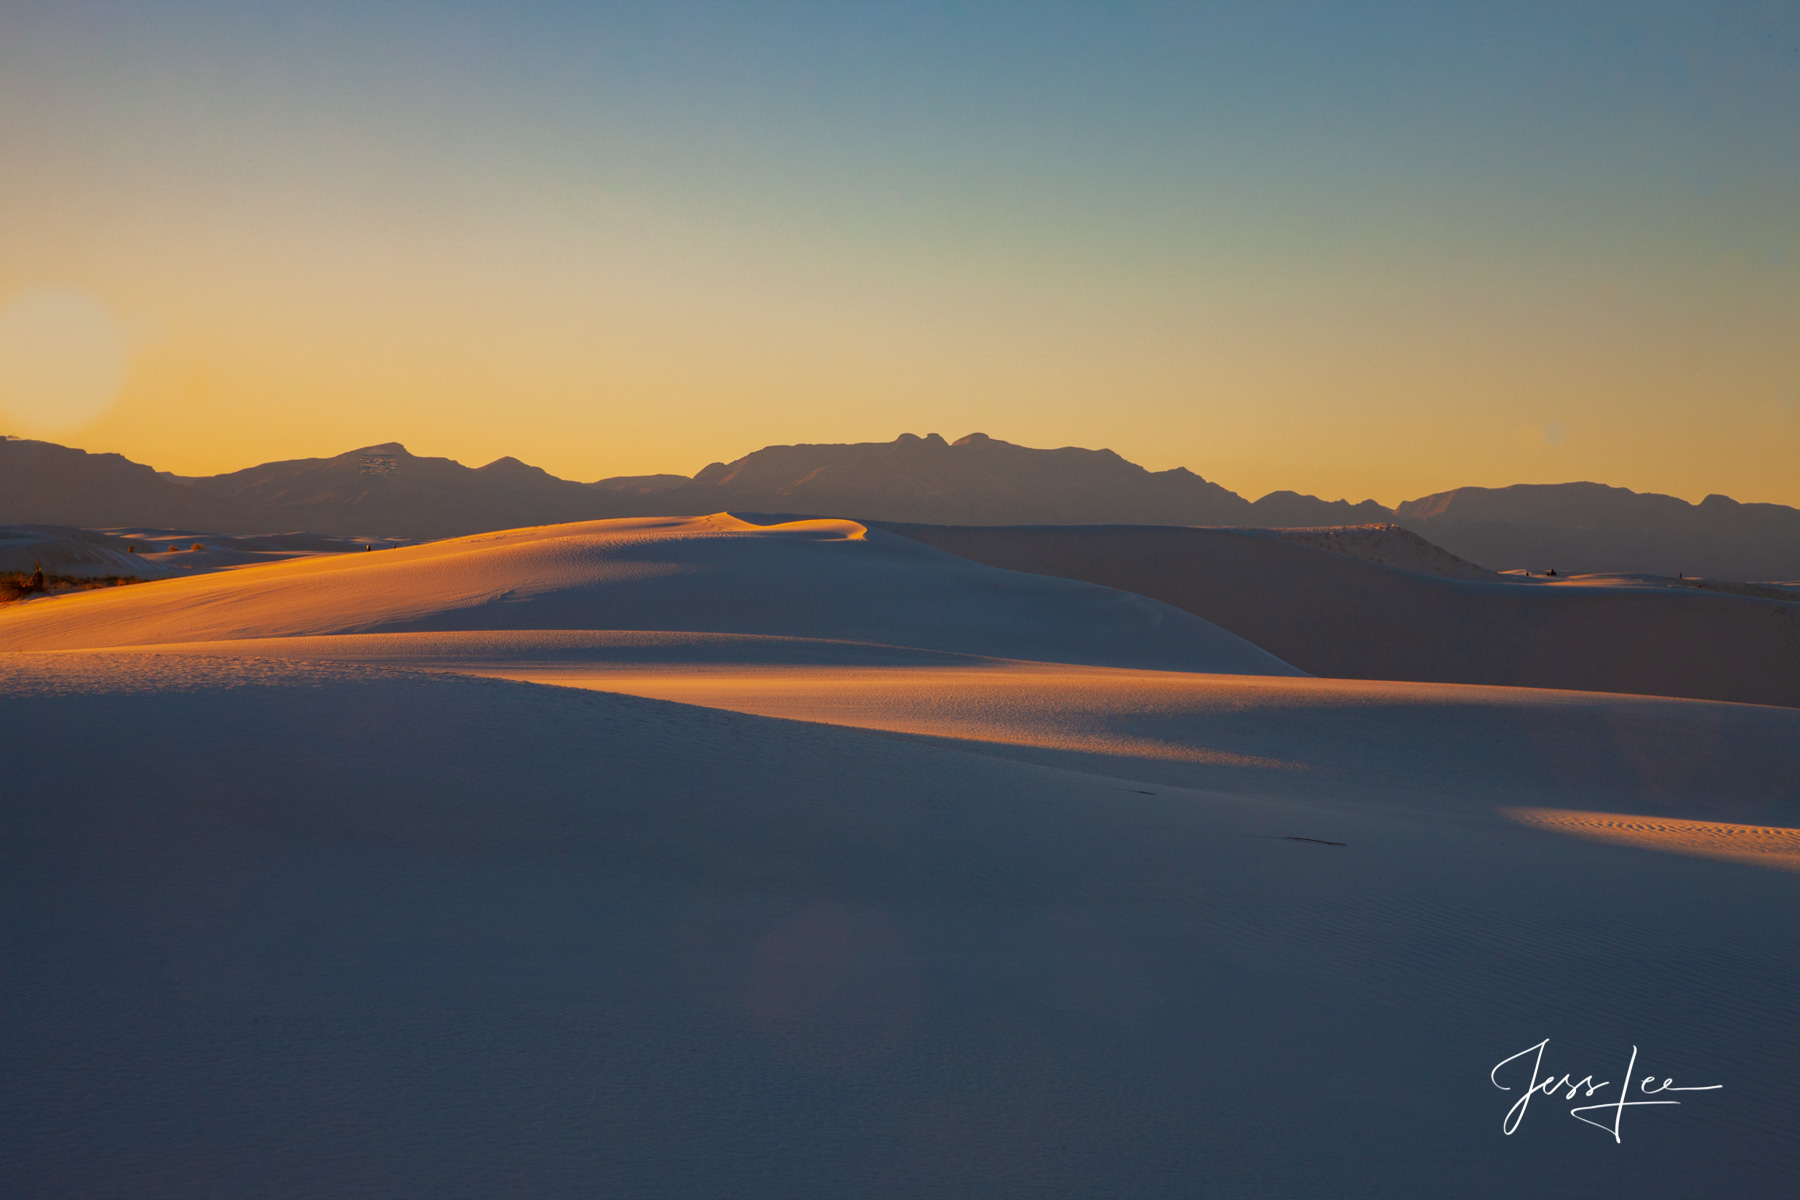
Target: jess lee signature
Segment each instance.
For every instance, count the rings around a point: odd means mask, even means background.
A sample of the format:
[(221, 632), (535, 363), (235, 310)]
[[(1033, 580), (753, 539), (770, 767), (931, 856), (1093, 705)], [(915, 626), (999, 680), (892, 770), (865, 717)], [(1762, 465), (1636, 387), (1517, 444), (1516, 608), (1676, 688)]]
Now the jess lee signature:
[[(1497, 1063), (1490, 1073), (1490, 1080), (1500, 1090), (1513, 1091), (1513, 1087), (1500, 1082), (1499, 1076), (1503, 1068), (1529, 1056), (1531, 1065), (1530, 1084), (1508, 1112), (1503, 1124), (1503, 1133), (1509, 1136), (1517, 1129), (1534, 1095), (1550, 1096), (1561, 1090), (1564, 1099), (1589, 1098), (1614, 1085), (1609, 1081), (1595, 1082), (1591, 1074), (1576, 1082), (1569, 1073), (1559, 1077), (1542, 1075), (1542, 1059), (1548, 1043), (1547, 1039)], [(1616, 1099), (1609, 1102), (1570, 1108), (1570, 1115), (1611, 1134), (1619, 1143), (1623, 1111), (1627, 1107), (1678, 1105), (1681, 1101), (1673, 1099), (1631, 1099), (1638, 1049), (1634, 1044)], [(1720, 1090), (1723, 1084), (1677, 1087), (1671, 1078), (1664, 1078), (1658, 1085), (1655, 1075), (1647, 1075), (1636, 1081), (1638, 1093), (1645, 1096), (1661, 1096), (1666, 1093)], [(1523, 1063), (1512, 1073), (1523, 1075)], [(1590, 1113), (1603, 1114), (1598, 1118), (1585, 1115)]]

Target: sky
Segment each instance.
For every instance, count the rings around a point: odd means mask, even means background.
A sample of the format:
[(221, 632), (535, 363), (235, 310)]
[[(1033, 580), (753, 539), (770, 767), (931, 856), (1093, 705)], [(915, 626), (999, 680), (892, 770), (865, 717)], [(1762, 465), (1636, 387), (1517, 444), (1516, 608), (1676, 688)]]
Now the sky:
[(1682, 3), (927, 4), (23, 4), (0, 0), (0, 428), (197, 475), (392, 441), (475, 465), (509, 454), (571, 479), (696, 470), (768, 444), (982, 433), (1027, 445), (1106, 447), (1155, 470), (1183, 465), (1252, 499), (1276, 488), (1389, 503), (1459, 486), (1591, 480), (1644, 490), (1800, 505), (1800, 2)]

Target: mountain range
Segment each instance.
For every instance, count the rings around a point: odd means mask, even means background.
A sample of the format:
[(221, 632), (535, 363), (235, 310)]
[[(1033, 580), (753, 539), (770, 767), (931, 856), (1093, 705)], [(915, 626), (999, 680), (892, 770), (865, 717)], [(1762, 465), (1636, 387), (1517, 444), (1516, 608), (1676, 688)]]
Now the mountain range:
[(1278, 490), (1252, 502), (1184, 468), (1152, 472), (1108, 450), (1027, 448), (976, 433), (956, 441), (906, 434), (889, 443), (769, 446), (730, 463), (712, 463), (693, 477), (648, 474), (575, 483), (506, 456), (474, 469), (444, 458), (415, 457), (397, 442), (368, 446), (329, 458), (279, 461), (215, 476), (180, 477), (125, 458), (24, 439), (0, 440), (0, 524), (55, 524), (89, 528), (156, 527), (239, 534), (305, 529), (314, 533), (431, 539), (519, 526), (630, 516), (770, 512), (945, 525), (1197, 525), (1271, 528), (1398, 524), (1472, 562), (1497, 570), (1685, 574), (1738, 579), (1800, 579), (1800, 509), (1710, 496), (1696, 506), (1678, 498), (1589, 483), (1453, 489), (1388, 508), (1369, 499), (1356, 504)]

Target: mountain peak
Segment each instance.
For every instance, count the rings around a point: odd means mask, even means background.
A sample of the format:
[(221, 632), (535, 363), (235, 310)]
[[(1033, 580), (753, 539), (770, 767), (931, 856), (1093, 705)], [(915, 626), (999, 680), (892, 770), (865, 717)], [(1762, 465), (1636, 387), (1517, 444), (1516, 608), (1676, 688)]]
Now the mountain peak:
[(489, 475), (530, 477), (535, 478), (550, 478), (549, 473), (540, 468), (526, 463), (512, 456), (504, 456), (475, 469), (477, 472)]
[(1403, 503), (1397, 513), (1373, 502), (1331, 501), (1282, 490), (1251, 502), (1183, 467), (1151, 472), (1107, 449), (1026, 447), (972, 432), (949, 444), (940, 434), (903, 434), (889, 442), (765, 446), (732, 462), (711, 464), (697, 476), (624, 476), (589, 484), (563, 480), (508, 455), (475, 470), (444, 458), (413, 456), (399, 441), (370, 445), (337, 456), (266, 463), (226, 474), (176, 479), (120, 457), (27, 440), (0, 441), (0, 523), (184, 528), (237, 535), (303, 528), (326, 534), (435, 538), (530, 525), (621, 517), (695, 515), (722, 511), (802, 514), (935, 525), (1207, 525), (1268, 528), (1401, 524), (1466, 560), (1491, 568), (1557, 569), (1560, 574), (1619, 571), (1743, 580), (1800, 579), (1800, 509), (1709, 495), (1702, 503), (1588, 482), (1455, 489)]

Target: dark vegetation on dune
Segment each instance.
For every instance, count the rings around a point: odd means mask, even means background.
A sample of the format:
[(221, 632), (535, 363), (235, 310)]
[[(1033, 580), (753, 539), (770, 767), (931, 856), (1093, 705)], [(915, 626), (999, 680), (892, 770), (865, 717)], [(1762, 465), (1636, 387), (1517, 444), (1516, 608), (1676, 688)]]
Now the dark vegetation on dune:
[(9, 603), (27, 599), (35, 595), (47, 595), (114, 587), (143, 582), (134, 578), (118, 576), (93, 577), (21, 572), (0, 572), (0, 603)]

